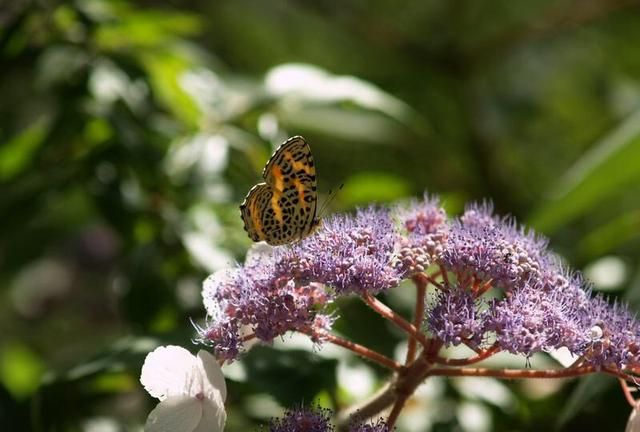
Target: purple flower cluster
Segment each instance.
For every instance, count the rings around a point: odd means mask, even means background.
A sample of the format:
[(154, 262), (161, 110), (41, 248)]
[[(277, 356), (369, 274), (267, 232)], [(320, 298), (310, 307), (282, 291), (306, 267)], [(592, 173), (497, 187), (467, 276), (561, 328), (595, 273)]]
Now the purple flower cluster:
[[(428, 332), (438, 338), (445, 344), (456, 345), (463, 343), (476, 350), (484, 341), (493, 340), (501, 350), (529, 356), (536, 352), (547, 352), (564, 347), (580, 358), (583, 363), (598, 367), (623, 368), (630, 365), (640, 366), (640, 323), (621, 305), (610, 306), (600, 295), (592, 298), (590, 289), (580, 276), (567, 271), (557, 257), (547, 249), (547, 240), (517, 225), (512, 218), (501, 218), (494, 215), (490, 204), (468, 206), (462, 216), (449, 222), (446, 228), (438, 228), (444, 234), (431, 257), (431, 264), (437, 264), (448, 273), (448, 284), (439, 292), (433, 305), (428, 308), (425, 324)], [(482, 298), (484, 285), (501, 289), (504, 296), (488, 301)], [(433, 209), (433, 202), (425, 202), (425, 206)], [(408, 217), (405, 223), (412, 224), (414, 220)]]
[[(239, 357), (247, 333), (268, 342), (290, 330), (301, 330), (321, 342), (323, 332), (331, 328), (334, 317), (323, 312), (323, 308), (338, 296), (353, 294), (376, 294), (397, 286), (401, 280), (431, 269), (439, 270), (438, 293), (427, 306), (425, 326), (428, 333), (448, 345), (466, 344), (474, 349), (482, 348), (483, 342), (492, 341), (502, 350), (527, 356), (564, 347), (592, 366), (622, 368), (629, 365), (640, 366), (640, 325), (622, 305), (611, 306), (600, 297), (593, 298), (587, 284), (578, 276), (571, 273), (547, 247), (547, 240), (516, 224), (513, 219), (495, 216), (490, 204), (470, 205), (461, 217), (448, 218), (436, 199), (426, 196), (422, 202), (414, 202), (408, 208), (389, 210), (374, 207), (359, 211), (354, 215), (339, 215), (326, 219), (317, 232), (294, 245), (272, 248), (271, 253), (249, 257), (245, 264), (224, 274), (216, 274), (206, 281), (203, 293), (209, 320), (207, 328), (201, 331), (202, 339), (213, 344), (218, 357), (230, 360)], [(491, 301), (483, 297), (486, 291), (491, 291)]]
[(243, 344), (243, 337), (251, 333), (260, 340), (268, 342), (288, 331), (312, 328), (319, 330), (318, 325), (330, 326), (332, 319), (317, 312), (316, 308), (326, 305), (329, 299), (323, 287), (316, 283), (298, 284), (294, 279), (278, 275), (275, 268), (276, 264), (271, 256), (257, 256), (246, 262), (244, 266), (227, 272), (223, 274), (217, 273), (209, 277), (205, 282), (203, 292), (204, 303), (208, 313), (208, 327), (200, 332), (204, 341), (212, 343), (217, 356), (226, 360), (235, 359), (240, 354)]
[(307, 408), (299, 407), (286, 411), (283, 417), (271, 421), (269, 429), (270, 432), (332, 432), (335, 430), (332, 424), (330, 423), (331, 411), (327, 409), (323, 409), (319, 407), (313, 408)]
[(487, 330), (495, 331), (498, 345), (505, 351), (529, 356), (536, 352), (548, 351), (565, 346), (572, 352), (578, 352), (587, 333), (583, 333), (578, 321), (579, 314), (575, 300), (564, 292), (555, 289), (547, 290), (541, 286), (535, 285), (527, 286), (514, 291), (511, 296), (501, 301), (495, 301), (491, 310), (490, 317), (486, 320)]
[(400, 210), (398, 216), (407, 234), (400, 238), (397, 266), (404, 275), (409, 275), (425, 271), (442, 253), (444, 245), (448, 235), (448, 225), (445, 211), (441, 207), (437, 199), (425, 195), (423, 202), (413, 202), (409, 208)]
[(370, 423), (359, 423), (351, 425), (348, 432), (391, 432), (391, 430), (384, 419), (379, 419)]
[(451, 287), (453, 288), (449, 291), (438, 293), (438, 300), (436, 304), (430, 311), (427, 318), (427, 328), (445, 344), (457, 345), (464, 343), (471, 348), (479, 347), (486, 331), (485, 314), (479, 310), (479, 302), (470, 291)]
[[(298, 407), (285, 412), (284, 416), (278, 419), (273, 419), (269, 426), (269, 432), (335, 432), (335, 427), (330, 423), (331, 411), (320, 407), (310, 408)], [(382, 418), (374, 422), (370, 423), (361, 422), (353, 424), (349, 426), (349, 432), (391, 432), (387, 424)]]
[(531, 283), (514, 292), (513, 295), (501, 301), (496, 302), (486, 323), (488, 330), (495, 331), (498, 345), (504, 350), (514, 353), (530, 355), (536, 352), (544, 352), (564, 347), (577, 356), (581, 357), (581, 362), (586, 365), (623, 369), (628, 366), (640, 366), (640, 324), (629, 312), (626, 308), (618, 304), (611, 305), (600, 296), (591, 298), (589, 291), (584, 289), (584, 283), (579, 276), (565, 277), (557, 276), (555, 280), (560, 285), (550, 285), (543, 282)]
[[(266, 343), (290, 330), (304, 330), (319, 335), (332, 326), (333, 318), (320, 311), (337, 294), (377, 292), (397, 285), (402, 276), (394, 264), (394, 249), (397, 242), (397, 235), (388, 210), (371, 208), (358, 211), (355, 216), (342, 215), (329, 218), (318, 232), (292, 246), (273, 248), (270, 254), (255, 254), (247, 259), (244, 265), (223, 274), (215, 273), (204, 283), (203, 296), (208, 315), (208, 326), (200, 332), (202, 340), (213, 345), (217, 356), (227, 360), (236, 359), (242, 350), (243, 334), (250, 333)], [(331, 292), (324, 287), (330, 287), (335, 291)], [(321, 335), (315, 341), (321, 341)]]
[(365, 210), (359, 210), (355, 217), (337, 216), (328, 219), (318, 232), (287, 249), (279, 264), (282, 274), (295, 274), (299, 279), (319, 282), (331, 287), (339, 294), (362, 293), (376, 293), (397, 285), (403, 275), (394, 267), (394, 250), (399, 239), (388, 210), (372, 207)]
[(542, 270), (554, 262), (553, 255), (546, 251), (547, 241), (531, 232), (521, 228), (510, 218), (499, 219), (491, 214), (491, 206), (485, 205), (468, 207), (463, 216), (451, 223), (451, 227), (447, 241), (439, 258), (439, 263), (460, 278), (474, 278), (480, 281), (491, 281), (493, 285), (509, 289), (522, 285), (531, 278), (539, 276)]

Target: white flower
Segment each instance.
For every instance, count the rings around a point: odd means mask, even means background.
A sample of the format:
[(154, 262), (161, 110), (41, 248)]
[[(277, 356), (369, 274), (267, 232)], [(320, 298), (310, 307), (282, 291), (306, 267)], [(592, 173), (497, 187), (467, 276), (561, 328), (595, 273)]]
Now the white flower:
[(226, 386), (222, 372), (214, 357), (206, 351), (200, 350), (197, 356), (193, 356), (188, 350), (178, 346), (163, 346), (156, 349), (147, 355), (141, 373), (140, 381), (150, 395), (157, 398), (161, 401), (149, 415), (145, 427), (145, 432), (216, 432), (223, 431), (226, 418), (224, 403), (226, 396)]

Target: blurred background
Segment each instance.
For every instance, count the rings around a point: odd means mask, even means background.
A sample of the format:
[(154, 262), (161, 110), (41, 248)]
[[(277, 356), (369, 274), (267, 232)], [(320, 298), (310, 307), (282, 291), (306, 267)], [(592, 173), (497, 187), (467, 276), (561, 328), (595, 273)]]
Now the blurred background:
[[(242, 260), (251, 242), (242, 229), (238, 206), (256, 181), (273, 148), (289, 136), (302, 133), (312, 145), (322, 201), (343, 183), (327, 213), (342, 212), (373, 202), (385, 203), (436, 192), (453, 215), (470, 200), (492, 199), (499, 213), (513, 215), (551, 238), (552, 247), (592, 280), (596, 289), (637, 309), (640, 300), (640, 2), (631, 0), (343, 1), (176, 0), (110, 1), (3, 0), (0, 4), (0, 431), (75, 431), (108, 432), (140, 430), (154, 403), (137, 381), (145, 354), (159, 344), (179, 344), (195, 352), (193, 325), (205, 318), (199, 291), (206, 275)], [(612, 378), (592, 377), (580, 380), (509, 382), (487, 379), (430, 380), (409, 403), (399, 431), (582, 430), (623, 430), (630, 409)], [(228, 431), (251, 431), (287, 406), (312, 400), (336, 409), (362, 399), (381, 385), (387, 373), (328, 346), (318, 353), (289, 335), (272, 347), (258, 347), (228, 369)], [(392, 355), (402, 350), (401, 336), (356, 301), (344, 300), (336, 329), (343, 335)], [(411, 286), (385, 299), (398, 311), (411, 314)], [(550, 358), (534, 357), (533, 367), (553, 366)], [(523, 358), (503, 360), (502, 366), (525, 367)]]

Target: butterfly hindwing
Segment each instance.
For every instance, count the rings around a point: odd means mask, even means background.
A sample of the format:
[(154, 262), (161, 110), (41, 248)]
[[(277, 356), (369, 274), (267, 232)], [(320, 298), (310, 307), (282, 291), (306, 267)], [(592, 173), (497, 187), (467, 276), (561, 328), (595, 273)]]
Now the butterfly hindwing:
[(265, 227), (263, 220), (266, 212), (270, 205), (272, 194), (271, 187), (264, 183), (261, 183), (256, 185), (250, 190), (240, 208), (242, 218), (244, 222), (244, 228), (247, 232), (252, 240), (256, 242), (266, 240)]
[(268, 243), (274, 245), (289, 243), (305, 237), (311, 233), (318, 224), (316, 217), (317, 195), (316, 172), (310, 148), (304, 138), (296, 136), (284, 142), (274, 153), (264, 168), (263, 175), (266, 182), (256, 185), (250, 191), (241, 207), (241, 214), (250, 237), (255, 241), (264, 240)]

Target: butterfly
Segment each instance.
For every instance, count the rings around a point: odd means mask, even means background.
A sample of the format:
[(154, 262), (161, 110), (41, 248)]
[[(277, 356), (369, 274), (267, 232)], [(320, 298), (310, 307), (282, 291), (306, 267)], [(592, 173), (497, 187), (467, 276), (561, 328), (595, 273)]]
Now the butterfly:
[(253, 241), (265, 241), (271, 245), (280, 245), (290, 243), (305, 238), (315, 230), (321, 221), (316, 217), (317, 193), (316, 172), (310, 147), (303, 137), (294, 135), (277, 148), (265, 166), (262, 175), (265, 181), (254, 186), (248, 193), (240, 208), (245, 230)]

